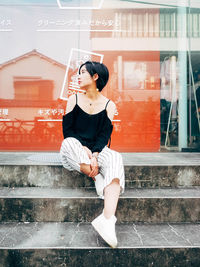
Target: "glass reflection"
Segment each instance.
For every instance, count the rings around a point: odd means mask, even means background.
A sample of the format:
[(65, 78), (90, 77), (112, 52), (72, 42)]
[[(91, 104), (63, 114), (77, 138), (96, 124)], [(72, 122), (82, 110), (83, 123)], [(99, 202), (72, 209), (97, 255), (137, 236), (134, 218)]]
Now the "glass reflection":
[[(0, 23), (2, 42), (4, 49), (0, 53), (0, 144), (1, 150), (58, 150), (63, 137), (61, 126), (62, 117), (65, 112), (68, 96), (73, 93), (80, 91), (76, 78), (78, 66), (88, 59), (102, 61), (108, 66), (110, 73), (110, 80), (103, 93), (116, 102), (118, 110), (114, 118), (114, 131), (112, 139), (112, 147), (120, 151), (162, 151), (167, 148), (177, 149), (178, 145), (179, 103), (180, 86), (178, 65), (179, 61), (179, 41), (181, 37), (177, 24), (179, 16), (179, 8), (185, 6), (185, 1), (171, 0), (167, 2), (159, 0), (127, 1), (123, 0), (101, 1), (101, 7), (96, 5), (98, 1), (70, 1), (66, 0), (54, 1), (24, 0), (7, 1), (1, 0), (1, 14), (4, 14)], [(200, 146), (200, 125), (199, 121), (200, 99), (200, 70), (199, 63), (200, 55), (198, 43), (200, 36), (200, 1), (190, 0), (190, 6), (187, 10), (187, 33), (186, 40), (191, 42), (188, 51), (187, 85), (188, 97), (187, 101), (188, 109), (188, 144), (191, 148)], [(80, 9), (89, 5), (91, 9)], [(74, 8), (68, 11), (67, 7)]]

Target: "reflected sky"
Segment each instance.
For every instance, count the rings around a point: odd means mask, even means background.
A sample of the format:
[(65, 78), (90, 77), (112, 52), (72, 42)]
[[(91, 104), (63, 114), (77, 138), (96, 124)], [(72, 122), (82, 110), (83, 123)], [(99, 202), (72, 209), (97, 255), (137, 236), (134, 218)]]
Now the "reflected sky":
[[(200, 1), (198, 0), (167, 0), (169, 1), (163, 0), (114, 0), (116, 1), (110, 0), (106, 0), (106, 2), (110, 2), (114, 4), (114, 2), (119, 2), (119, 1), (136, 3), (147, 4), (151, 4), (167, 6), (189, 6), (189, 5), (194, 8), (200, 8)], [(57, 5), (57, 0), (0, 0), (0, 5), (38, 5), (36, 4), (45, 5), (49, 5), (49, 4), (53, 5)], [(92, 0), (59, 0), (61, 4), (66, 4), (70, 6), (85, 5), (89, 5), (91, 6), (94, 1)]]
[[(77, 32), (67, 32), (69, 33), (61, 32), (39, 32), (38, 29), (40, 29), (38, 25), (46, 22), (51, 23), (61, 20), (66, 20), (68, 21), (87, 17), (88, 21), (91, 17), (91, 10), (86, 10), (80, 12), (77, 10), (62, 10), (58, 8), (57, 0), (0, 0), (0, 12), (2, 14), (2, 20), (11, 21), (12, 32), (0, 32), (1, 38), (1, 43), (3, 48), (0, 52), (0, 64), (30, 51), (36, 49), (40, 52), (64, 64), (66, 64), (67, 59), (71, 48), (75, 48), (79, 47), (84, 50), (90, 50), (91, 45), (90, 40), (90, 33), (88, 32), (81, 33)], [(142, 8), (147, 7), (146, 3), (153, 3), (162, 4), (166, 3), (171, 4), (183, 3), (184, 0), (176, 1), (178, 0), (170, 0), (166, 1), (162, 0), (141, 0), (136, 1), (132, 0), (104, 0), (104, 7), (110, 6), (115, 7), (114, 3), (120, 3), (119, 8), (123, 6), (122, 2), (129, 3), (131, 7), (137, 4)], [(64, 3), (84, 1), (88, 2), (88, 1), (92, 2), (94, 0), (60, 0), (60, 2)], [(200, 5), (200, 0), (191, 0), (191, 5)]]
[[(24, 4), (22, 5), (37, 4), (43, 4), (41, 5), (49, 4), (53, 4), (57, 5), (57, 0), (0, 0), (0, 4), (9, 5)], [(93, 0), (59, 0), (61, 3), (70, 5), (85, 4), (92, 4)]]
[(21, 4), (25, 5), (32, 4), (57, 4), (56, 1), (57, 0), (44, 0), (46, 1), (42, 0), (0, 0), (0, 4), (7, 5), (12, 5)]
[[(12, 8), (7, 6), (1, 6), (0, 11), (3, 15), (3, 19), (12, 21), (10, 27), (13, 31), (9, 32), (0, 32), (2, 48), (0, 52), (0, 64), (5, 62), (11, 59), (22, 55), (35, 49), (47, 56), (63, 64), (66, 64), (71, 48), (75, 48), (80, 47), (84, 50), (90, 50), (90, 31), (81, 34), (78, 32), (41, 32), (37, 31), (41, 21), (44, 25), (45, 22), (56, 22), (60, 20), (64, 20), (68, 21), (82, 18), (78, 10), (61, 10), (58, 8), (51, 7), (27, 6), (13, 6)], [(84, 17), (91, 18), (91, 10), (84, 10)]]

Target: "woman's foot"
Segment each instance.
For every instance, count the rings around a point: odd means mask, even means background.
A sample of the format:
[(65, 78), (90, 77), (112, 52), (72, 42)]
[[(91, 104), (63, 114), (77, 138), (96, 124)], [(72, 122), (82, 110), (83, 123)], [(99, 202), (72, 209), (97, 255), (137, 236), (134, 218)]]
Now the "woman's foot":
[(104, 214), (103, 213), (100, 215), (92, 221), (92, 225), (94, 228), (105, 241), (113, 248), (115, 248), (117, 245), (117, 239), (115, 231), (115, 224), (117, 220), (117, 219), (113, 214), (109, 219), (105, 218)]

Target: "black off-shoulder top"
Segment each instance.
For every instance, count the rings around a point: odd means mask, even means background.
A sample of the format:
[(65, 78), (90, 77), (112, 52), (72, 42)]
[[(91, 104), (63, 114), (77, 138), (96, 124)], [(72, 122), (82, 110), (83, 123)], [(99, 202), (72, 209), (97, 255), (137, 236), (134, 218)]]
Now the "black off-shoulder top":
[(106, 109), (110, 99), (106, 104), (105, 109), (95, 114), (89, 114), (82, 109), (77, 103), (77, 93), (76, 96), (76, 104), (72, 111), (64, 115), (62, 123), (63, 130), (63, 134), (64, 138), (73, 137), (80, 141), (82, 145), (88, 147), (92, 152), (101, 152), (103, 148), (107, 145), (110, 139), (113, 128), (112, 121), (108, 118)]

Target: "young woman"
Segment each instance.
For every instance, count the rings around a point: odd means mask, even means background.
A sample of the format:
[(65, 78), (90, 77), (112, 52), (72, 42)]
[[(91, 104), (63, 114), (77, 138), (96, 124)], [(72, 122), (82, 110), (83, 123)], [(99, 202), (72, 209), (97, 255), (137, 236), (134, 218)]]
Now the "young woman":
[[(63, 118), (63, 131), (64, 139), (60, 150), (63, 166), (69, 170), (76, 170), (83, 173), (92, 178), (95, 182), (97, 191), (101, 196), (103, 193), (104, 203), (104, 210), (97, 218), (92, 221), (92, 225), (105, 241), (113, 248), (117, 246), (117, 240), (115, 230), (116, 217), (115, 216), (120, 191), (124, 192), (124, 169), (121, 155), (107, 147), (112, 131), (112, 122), (116, 109), (115, 104), (100, 93), (107, 83), (109, 76), (108, 68), (103, 64), (96, 62), (88, 61), (81, 65), (79, 71), (79, 86), (86, 92), (76, 94), (69, 97), (67, 107), (66, 114)], [(102, 191), (101, 188), (101, 183), (96, 183), (103, 177)]]

